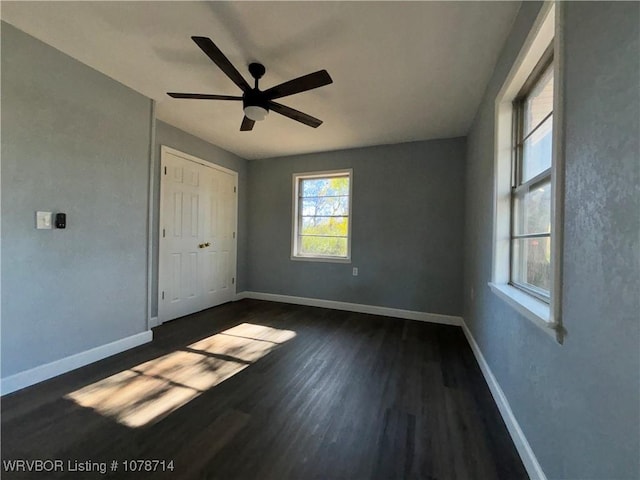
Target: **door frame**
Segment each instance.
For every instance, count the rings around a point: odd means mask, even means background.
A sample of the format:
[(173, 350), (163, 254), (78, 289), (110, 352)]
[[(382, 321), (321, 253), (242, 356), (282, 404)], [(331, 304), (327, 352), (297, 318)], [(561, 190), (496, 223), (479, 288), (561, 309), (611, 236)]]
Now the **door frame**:
[(161, 305), (162, 305), (162, 280), (160, 274), (160, 266), (161, 260), (164, 250), (162, 239), (162, 233), (165, 213), (163, 208), (164, 170), (166, 166), (166, 160), (168, 153), (205, 167), (220, 171), (224, 173), (232, 175), (234, 181), (235, 201), (235, 207), (233, 210), (233, 222), (232, 253), (231, 257), (232, 269), (232, 292), (234, 299), (237, 295), (237, 256), (238, 196), (238, 172), (227, 168), (212, 162), (207, 161), (186, 153), (165, 145), (161, 145), (160, 164), (159, 199), (158, 205), (159, 213), (159, 219), (157, 232), (158, 244), (158, 256), (156, 260), (157, 272), (157, 317), (159, 326), (170, 319), (164, 318)]

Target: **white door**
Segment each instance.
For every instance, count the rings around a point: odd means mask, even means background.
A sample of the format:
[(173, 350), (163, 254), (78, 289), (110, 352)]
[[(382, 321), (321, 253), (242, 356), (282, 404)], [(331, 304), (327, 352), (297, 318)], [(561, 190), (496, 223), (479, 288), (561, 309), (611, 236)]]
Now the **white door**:
[(237, 173), (199, 163), (197, 159), (163, 146), (161, 168), (161, 199), (160, 208), (159, 285), (158, 318), (162, 322), (193, 313), (232, 300), (235, 295), (235, 269), (236, 249), (235, 232), (237, 205), (236, 199)]
[(200, 251), (202, 258), (200, 273), (200, 281), (203, 297), (203, 309), (232, 300), (235, 294), (235, 236), (236, 178), (230, 174), (203, 166), (202, 179), (204, 194), (203, 193), (204, 239), (204, 248)]

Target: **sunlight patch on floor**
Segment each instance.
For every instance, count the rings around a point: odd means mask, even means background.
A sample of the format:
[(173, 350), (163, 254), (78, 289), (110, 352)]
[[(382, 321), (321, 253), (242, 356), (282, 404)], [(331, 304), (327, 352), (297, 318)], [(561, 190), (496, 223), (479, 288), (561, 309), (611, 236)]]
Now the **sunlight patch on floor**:
[(79, 405), (88, 408), (130, 427), (141, 427), (160, 420), (175, 410), (249, 366), (295, 336), (295, 332), (254, 324), (244, 323), (196, 342), (188, 346), (118, 373), (64, 396)]

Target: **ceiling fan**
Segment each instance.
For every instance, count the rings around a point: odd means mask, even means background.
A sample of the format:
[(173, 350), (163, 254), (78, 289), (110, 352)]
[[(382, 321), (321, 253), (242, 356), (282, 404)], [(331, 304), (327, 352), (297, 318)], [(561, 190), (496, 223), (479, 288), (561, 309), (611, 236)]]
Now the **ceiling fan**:
[(267, 70), (261, 63), (252, 63), (248, 65), (249, 72), (255, 81), (253, 89), (210, 38), (193, 35), (192, 39), (201, 49), (243, 92), (242, 96), (167, 92), (172, 98), (188, 99), (223, 100), (242, 101), (245, 115), (240, 128), (241, 131), (251, 131), (256, 121), (264, 120), (268, 114), (270, 110), (314, 128), (322, 124), (322, 121), (307, 114), (273, 101), (272, 100), (314, 89), (334, 82), (326, 70), (321, 70), (280, 84), (263, 91), (258, 88), (258, 83)]

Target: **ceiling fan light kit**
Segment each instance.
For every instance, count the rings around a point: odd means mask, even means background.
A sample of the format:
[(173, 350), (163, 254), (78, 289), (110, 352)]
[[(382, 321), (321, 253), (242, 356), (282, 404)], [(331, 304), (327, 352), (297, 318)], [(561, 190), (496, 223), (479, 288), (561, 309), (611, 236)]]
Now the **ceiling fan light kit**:
[(267, 109), (263, 107), (254, 105), (248, 105), (244, 107), (244, 112), (245, 116), (254, 121), (261, 121), (265, 119), (269, 113)]
[(244, 116), (240, 129), (242, 131), (252, 131), (255, 122), (264, 120), (271, 110), (282, 115), (309, 126), (316, 128), (323, 122), (307, 114), (273, 101), (275, 99), (303, 92), (333, 83), (332, 79), (326, 70), (321, 70), (280, 84), (263, 91), (259, 89), (259, 81), (266, 72), (265, 67), (259, 63), (251, 63), (248, 68), (251, 75), (254, 79), (253, 89), (244, 78), (214, 43), (210, 38), (194, 36), (193, 40), (201, 49), (243, 92), (243, 96), (167, 92), (172, 98), (187, 99), (224, 100), (238, 101), (242, 99)]

